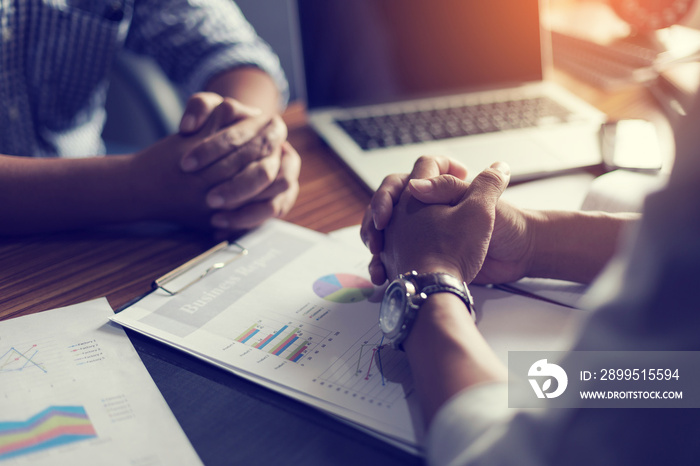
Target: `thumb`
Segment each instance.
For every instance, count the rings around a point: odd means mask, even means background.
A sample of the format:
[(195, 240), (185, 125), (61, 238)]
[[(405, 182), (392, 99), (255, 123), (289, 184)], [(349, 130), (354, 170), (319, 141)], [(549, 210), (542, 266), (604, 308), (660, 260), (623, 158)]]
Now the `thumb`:
[(476, 176), (469, 187), (470, 188), (482, 194), (486, 200), (491, 200), (495, 203), (504, 192), (510, 180), (510, 168), (505, 162), (496, 162)]
[(179, 131), (183, 134), (190, 134), (198, 131), (204, 122), (214, 109), (223, 101), (223, 97), (215, 93), (203, 92), (192, 95), (187, 102), (179, 126)]
[(449, 175), (441, 175), (427, 179), (413, 179), (409, 181), (409, 189), (414, 198), (426, 204), (446, 204), (453, 205), (459, 202), (463, 197), (469, 185), (455, 176)]

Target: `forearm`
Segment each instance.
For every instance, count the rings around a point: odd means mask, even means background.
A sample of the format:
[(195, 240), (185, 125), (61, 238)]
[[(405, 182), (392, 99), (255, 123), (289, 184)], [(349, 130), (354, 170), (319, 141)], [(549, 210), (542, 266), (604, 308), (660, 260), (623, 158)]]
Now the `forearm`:
[(266, 72), (251, 66), (237, 68), (220, 73), (212, 78), (206, 87), (206, 91), (216, 93), (225, 97), (231, 97), (247, 105), (261, 109), (265, 114), (273, 115), (281, 112), (280, 103), (280, 94), (273, 79)]
[(459, 298), (449, 293), (438, 293), (430, 296), (421, 308), (411, 333), (404, 345), (410, 364), (416, 389), (422, 405), (425, 421), (428, 425), (442, 405), (452, 397), (464, 389), (482, 383), (507, 380), (507, 371), (480, 334), (466, 308)]
[(531, 230), (533, 241), (531, 266), (525, 275), (533, 277), (553, 278), (588, 283), (592, 281), (607, 263), (614, 253), (621, 233), (626, 226), (639, 219), (639, 214), (613, 214), (601, 212), (561, 211), (527, 211), (528, 226)]
[(65, 230), (115, 222), (140, 220), (143, 215), (144, 202), (131, 184), (130, 167), (130, 156), (115, 156), (78, 159), (40, 159), (0, 155), (0, 219), (0, 234), (15, 234)]

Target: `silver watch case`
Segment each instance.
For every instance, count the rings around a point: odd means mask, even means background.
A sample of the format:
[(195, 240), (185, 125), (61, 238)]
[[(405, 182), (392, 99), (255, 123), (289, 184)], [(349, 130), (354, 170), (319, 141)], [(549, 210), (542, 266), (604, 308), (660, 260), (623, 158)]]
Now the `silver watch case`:
[(445, 273), (437, 273), (421, 274), (414, 271), (405, 274), (401, 274), (390, 284), (385, 292), (380, 308), (379, 323), (380, 328), (386, 340), (394, 347), (402, 350), (402, 344), (410, 332), (420, 307), (429, 295), (440, 292), (449, 292), (458, 296), (465, 304), (472, 317), (476, 322), (477, 318), (473, 303), (473, 299), (465, 283), (453, 276)]

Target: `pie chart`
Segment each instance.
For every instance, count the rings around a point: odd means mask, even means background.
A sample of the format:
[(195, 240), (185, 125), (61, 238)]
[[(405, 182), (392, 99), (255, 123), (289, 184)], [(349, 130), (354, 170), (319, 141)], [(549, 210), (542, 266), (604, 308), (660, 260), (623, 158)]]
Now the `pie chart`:
[(364, 301), (374, 294), (374, 288), (371, 282), (361, 277), (352, 274), (338, 273), (324, 276), (315, 281), (313, 285), (313, 291), (320, 297), (328, 301), (338, 303), (354, 303)]

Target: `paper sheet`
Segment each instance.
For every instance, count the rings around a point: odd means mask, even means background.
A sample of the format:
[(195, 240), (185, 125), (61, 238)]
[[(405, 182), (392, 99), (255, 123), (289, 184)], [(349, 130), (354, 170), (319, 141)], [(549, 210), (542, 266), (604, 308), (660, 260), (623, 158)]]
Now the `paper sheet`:
[(527, 209), (554, 210), (578, 210), (586, 196), (594, 179), (594, 175), (584, 172), (557, 176), (528, 182), (508, 187), (501, 198), (518, 207)]
[[(129, 308), (114, 316), (113, 320), (260, 383), (408, 445), (421, 445), (423, 432), (409, 367), (404, 354), (385, 346), (378, 325), (378, 309), (383, 290), (372, 286), (367, 277), (368, 253), (358, 240), (354, 245), (280, 221), (273, 221), (238, 241), (249, 250), (248, 254), (175, 296), (157, 290)], [(562, 333), (577, 311), (489, 289), (474, 292), (478, 306), (489, 308), (483, 322), (492, 338), (501, 344), (500, 353), (521, 348), (499, 337), (498, 321), (507, 322), (514, 316), (497, 317), (500, 301), (508, 296), (507, 306), (532, 321), (537, 330), (533, 333), (540, 345), (545, 343), (542, 337), (545, 328), (556, 335), (547, 349), (562, 350), (569, 338)], [(181, 279), (184, 284), (203, 273), (211, 264), (205, 263)], [(225, 256), (211, 258), (212, 263), (225, 260)], [(516, 343), (528, 337), (526, 331)], [(509, 336), (512, 329), (505, 324)]]
[(55, 465), (60, 464), (83, 465), (128, 465), (149, 466), (181, 464), (202, 464), (121, 327), (108, 321), (113, 314), (107, 300), (104, 299), (0, 322), (0, 463), (4, 465)]
[(598, 210), (609, 212), (641, 212), (645, 198), (650, 193), (662, 188), (669, 179), (666, 173), (653, 174), (641, 173), (624, 170), (616, 170), (597, 177), (591, 185), (589, 192), (580, 209), (589, 211)]
[(503, 285), (503, 290), (526, 294), (528, 293), (565, 306), (581, 309), (580, 301), (588, 291), (589, 285), (569, 281), (541, 278), (524, 278), (517, 281)]

